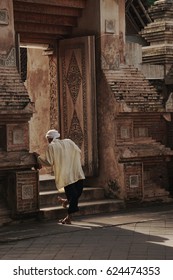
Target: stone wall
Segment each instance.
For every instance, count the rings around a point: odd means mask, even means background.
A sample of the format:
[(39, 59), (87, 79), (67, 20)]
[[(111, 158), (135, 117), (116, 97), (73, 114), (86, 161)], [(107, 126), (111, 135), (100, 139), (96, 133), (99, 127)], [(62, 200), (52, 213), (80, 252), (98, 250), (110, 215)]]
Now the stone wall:
[[(28, 60), (27, 63), (27, 76), (26, 85), (29, 95), (31, 99), (35, 104), (35, 110), (32, 118), (29, 123), (30, 129), (30, 152), (37, 152), (42, 155), (46, 147), (47, 143), (45, 136), (46, 132), (50, 129), (50, 94), (49, 71), (49, 60), (48, 56), (43, 56), (43, 50), (37, 49), (28, 48), (27, 53)], [(40, 172), (46, 172), (44, 169)]]

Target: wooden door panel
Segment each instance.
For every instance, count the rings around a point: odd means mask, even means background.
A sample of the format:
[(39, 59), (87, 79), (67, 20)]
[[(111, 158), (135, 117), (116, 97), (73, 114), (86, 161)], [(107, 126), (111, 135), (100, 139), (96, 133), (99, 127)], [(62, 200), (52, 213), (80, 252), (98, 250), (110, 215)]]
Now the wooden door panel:
[(93, 35), (88, 37), (81, 37), (70, 39), (60, 41), (59, 50), (59, 62), (60, 68), (59, 72), (60, 76), (60, 111), (61, 135), (65, 138), (70, 138), (79, 146), (82, 151), (82, 161), (86, 176), (92, 176), (96, 174), (97, 170), (97, 143), (96, 106), (95, 70), (95, 55), (94, 57), (95, 50), (94, 39)]

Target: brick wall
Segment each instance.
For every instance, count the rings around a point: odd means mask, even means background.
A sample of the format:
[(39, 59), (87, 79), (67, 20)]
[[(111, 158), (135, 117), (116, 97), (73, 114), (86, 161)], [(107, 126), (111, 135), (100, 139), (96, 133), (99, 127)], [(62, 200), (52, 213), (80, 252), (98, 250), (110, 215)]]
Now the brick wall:
[(148, 135), (145, 136), (151, 137), (155, 140), (165, 145), (167, 144), (167, 126), (166, 121), (162, 118), (160, 114), (156, 115), (149, 115), (141, 116), (137, 118), (134, 119), (134, 131), (141, 128), (146, 128), (148, 131)]
[(12, 209), (12, 212), (14, 215), (20, 213), (29, 213), (38, 211), (39, 207), (38, 196), (38, 172), (36, 171), (30, 170), (32, 171), (16, 171), (12, 172), (9, 176), (8, 187), (8, 202)]

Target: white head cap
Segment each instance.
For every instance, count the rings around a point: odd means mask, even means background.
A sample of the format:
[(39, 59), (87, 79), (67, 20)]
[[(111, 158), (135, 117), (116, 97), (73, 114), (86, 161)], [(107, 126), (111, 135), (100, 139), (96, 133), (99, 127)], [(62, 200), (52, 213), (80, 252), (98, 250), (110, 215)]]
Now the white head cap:
[(60, 137), (60, 134), (57, 130), (53, 129), (51, 130), (49, 130), (46, 134), (46, 138), (52, 138), (53, 140)]

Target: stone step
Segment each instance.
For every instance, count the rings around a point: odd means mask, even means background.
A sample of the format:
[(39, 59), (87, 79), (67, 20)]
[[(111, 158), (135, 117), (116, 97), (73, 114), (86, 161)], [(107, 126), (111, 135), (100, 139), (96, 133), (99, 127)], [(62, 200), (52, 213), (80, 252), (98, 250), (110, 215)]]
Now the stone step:
[[(104, 193), (104, 188), (90, 187), (85, 187), (79, 201), (80, 212), (76, 215), (83, 215), (103, 213), (107, 213), (116, 211), (120, 209), (124, 208), (124, 201), (116, 199), (106, 199)], [(43, 219), (55, 219), (55, 218), (59, 219), (63, 217), (67, 214), (67, 210), (60, 205), (58, 205), (57, 198), (58, 195), (65, 197), (64, 191), (58, 192), (55, 185), (55, 181), (53, 176), (48, 175), (40, 176), (40, 182), (39, 180), (40, 190), (39, 194), (40, 206), (40, 218)]]
[[(75, 213), (76, 216), (85, 215), (89, 215), (101, 213), (108, 213), (117, 211), (123, 209), (125, 206), (124, 201), (115, 199), (105, 199), (101, 200), (85, 202), (80, 202), (79, 205), (80, 210), (76, 215)], [(64, 217), (67, 213), (67, 210), (65, 209), (61, 206), (57, 206), (55, 207), (46, 207), (40, 208), (40, 218), (43, 219), (60, 219)]]
[(118, 81), (113, 83), (109, 83), (112, 89), (116, 89), (119, 88), (119, 90), (124, 89), (128, 90), (130, 86), (130, 88), (134, 88), (134, 92), (135, 90), (137, 91), (139, 89), (145, 92), (146, 88), (148, 90), (154, 91), (152, 92), (156, 92), (154, 87), (149, 85), (136, 83), (136, 85), (133, 81), (132, 83), (129, 79), (127, 82), (125, 82), (121, 80), (121, 82)]
[[(41, 191), (39, 194), (40, 207), (55, 206), (57, 206), (58, 202), (57, 201), (57, 196), (59, 195), (64, 198), (65, 198), (65, 193), (63, 192), (59, 192), (56, 190), (50, 190), (46, 191)], [(87, 187), (89, 188), (84, 187), (83, 192), (80, 198), (81, 201), (88, 201), (99, 200), (104, 199), (104, 189), (102, 188), (95, 188)]]
[(40, 175), (39, 178), (39, 189), (40, 193), (42, 191), (46, 191), (57, 190), (56, 187), (55, 183), (55, 179), (54, 176), (49, 175), (45, 174), (47, 175)]
[(122, 88), (115, 87), (111, 87), (111, 89), (114, 95), (117, 96), (123, 96), (124, 98), (131, 97), (144, 98), (142, 99), (147, 98), (149, 100), (163, 100), (163, 97), (160, 96), (153, 91), (146, 90), (140, 90), (140, 87), (138, 90), (131, 87), (130, 87), (127, 89), (122, 87)]

